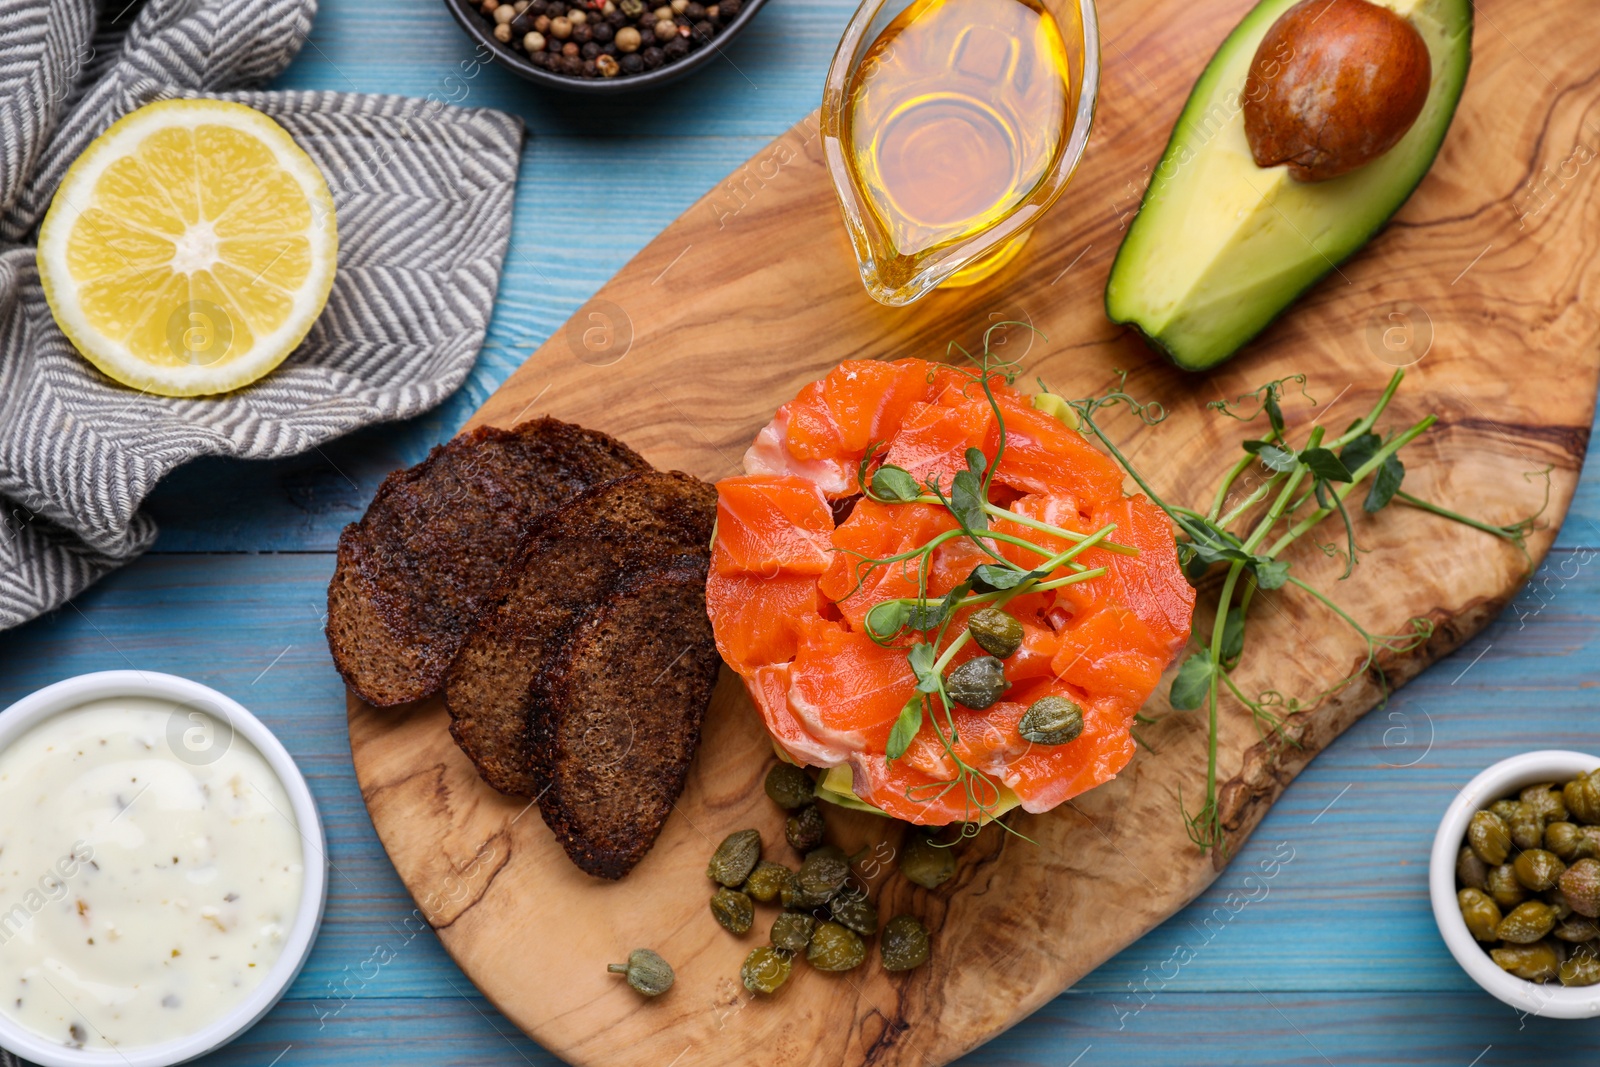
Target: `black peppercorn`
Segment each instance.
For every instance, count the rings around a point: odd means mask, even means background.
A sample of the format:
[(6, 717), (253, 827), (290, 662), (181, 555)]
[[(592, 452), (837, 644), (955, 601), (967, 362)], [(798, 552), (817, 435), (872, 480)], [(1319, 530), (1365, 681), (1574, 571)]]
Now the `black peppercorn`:
[(602, 54), (608, 55), (614, 57), (618, 55), (619, 53), (614, 43), (608, 43), (602, 46)]
[(698, 42), (708, 41), (715, 31), (715, 29), (709, 21), (702, 20), (695, 23), (692, 29), (694, 39)]
[(719, 0), (718, 6), (721, 19), (725, 21), (730, 21), (739, 13), (741, 6), (741, 0)]
[(551, 18), (561, 17), (565, 15), (567, 10), (567, 6), (558, 0), (554, 0), (547, 4), (544, 13)]
[(580, 51), (581, 57), (589, 61), (596, 58), (601, 54), (601, 46), (591, 41), (582, 45)]
[(663, 50), (667, 60), (675, 60), (683, 58), (689, 52), (689, 42), (685, 39), (680, 37), (673, 39), (665, 44)]
[(643, 59), (636, 53), (629, 53), (622, 56), (619, 62), (622, 71), (629, 74), (637, 73), (643, 69)]
[(578, 57), (580, 50), (579, 45), (572, 41), (568, 41), (561, 46), (561, 51), (563, 55), (569, 58)]
[(592, 40), (592, 29), (587, 23), (575, 26), (572, 29), (571, 39), (580, 45), (588, 43)]
[(599, 22), (592, 27), (592, 39), (602, 44), (608, 43), (613, 39), (614, 33), (614, 27), (610, 24), (606, 22)]
[(653, 46), (643, 50), (642, 55), (643, 64), (645, 69), (654, 69), (660, 67), (664, 61), (665, 57), (662, 48)]
[(582, 61), (582, 75), (588, 77), (594, 77), (598, 76), (598, 68), (593, 59)]
[(656, 43), (656, 39), (654, 35), (653, 30), (648, 27), (644, 27), (639, 30), (640, 48), (651, 46)]
[(703, 5), (692, 0), (684, 9), (682, 13), (691, 23), (700, 21), (705, 19), (705, 9)]

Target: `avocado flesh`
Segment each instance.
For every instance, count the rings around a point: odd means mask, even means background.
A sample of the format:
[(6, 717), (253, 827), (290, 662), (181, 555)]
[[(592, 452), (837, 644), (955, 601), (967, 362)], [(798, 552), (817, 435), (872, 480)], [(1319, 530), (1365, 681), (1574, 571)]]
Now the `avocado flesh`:
[(1106, 289), (1106, 312), (1113, 321), (1133, 325), (1180, 367), (1198, 371), (1224, 362), (1320, 278), (1364, 245), (1404, 203), (1433, 162), (1460, 98), (1470, 58), (1471, 0), (1375, 0), (1411, 21), (1428, 46), (1433, 73), (1427, 103), (1407, 134), (1388, 152), (1359, 169), (1329, 181), (1303, 184), (1290, 176), (1287, 166), (1257, 167), (1247, 144), (1239, 98), (1257, 48), (1270, 27), (1297, 0), (1262, 0), (1222, 44), (1194, 88), (1115, 260)]

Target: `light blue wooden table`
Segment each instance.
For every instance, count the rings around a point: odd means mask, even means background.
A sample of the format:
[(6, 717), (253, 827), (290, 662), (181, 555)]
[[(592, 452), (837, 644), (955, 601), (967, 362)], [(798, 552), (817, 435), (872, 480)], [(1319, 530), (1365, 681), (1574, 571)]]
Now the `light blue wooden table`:
[[(69, 674), (133, 666), (191, 676), (223, 690), (265, 717), (301, 763), (324, 809), (333, 873), (327, 922), (311, 961), (289, 996), (257, 1029), (207, 1063), (293, 1067), (327, 1064), (556, 1064), (493, 1010), (428, 934), (416, 935), (412, 904), (378, 844), (352, 777), (340, 684), (327, 655), (321, 623), (338, 530), (361, 514), (382, 477), (451, 435), (507, 375), (640, 247), (725, 174), (814, 106), (827, 61), (852, 9), (844, 0), (774, 0), (724, 60), (686, 84), (597, 109), (486, 69), (465, 83), (450, 75), (473, 50), (437, 0), (324, 0), (311, 38), (278, 86), (428, 95), (516, 112), (530, 125), (510, 256), (488, 345), (464, 389), (436, 412), (405, 424), (373, 428), (299, 459), (270, 463), (200, 462), (171, 476), (150, 502), (163, 530), (156, 550), (49, 617), (0, 636), (0, 706)], [(1422, 1064), (1462, 1067), (1600, 1063), (1600, 1024), (1524, 1019), (1477, 990), (1450, 959), (1435, 931), (1425, 890), (1426, 858), (1437, 819), (1454, 791), (1487, 763), (1533, 746), (1600, 748), (1593, 690), (1600, 682), (1600, 477), (1586, 477), (1555, 551), (1510, 612), (1327, 749), (1274, 807), (1231, 871), (1198, 901), (1031, 1018), (963, 1062), (986, 1067)], [(1245, 873), (1284, 842), (1295, 857), (1245, 909), (1205, 924)], [(1165, 964), (1180, 941), (1201, 949), (1181, 970)]]

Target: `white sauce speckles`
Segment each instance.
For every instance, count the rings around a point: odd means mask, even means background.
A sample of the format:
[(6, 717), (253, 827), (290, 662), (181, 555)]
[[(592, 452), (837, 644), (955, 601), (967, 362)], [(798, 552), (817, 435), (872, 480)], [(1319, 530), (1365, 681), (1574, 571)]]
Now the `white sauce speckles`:
[(89, 1048), (137, 1048), (191, 1034), (222, 1017), (261, 983), (279, 956), (299, 906), (304, 880), (302, 842), (289, 799), (275, 773), (250, 743), (203, 713), (160, 698), (117, 698), (91, 702), (43, 722), (0, 753), (0, 1012), (49, 1040)]

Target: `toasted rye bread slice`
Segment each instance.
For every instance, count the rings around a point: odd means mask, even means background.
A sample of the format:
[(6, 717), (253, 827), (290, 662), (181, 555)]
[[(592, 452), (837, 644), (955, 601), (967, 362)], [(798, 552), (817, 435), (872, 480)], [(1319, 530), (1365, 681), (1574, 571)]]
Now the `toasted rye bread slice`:
[(424, 462), (386, 478), (363, 519), (342, 531), (336, 569), (329, 588), (328, 640), (334, 663), (351, 688), (370, 705), (391, 706), (420, 699), (438, 690), (466, 632), (531, 520), (592, 486), (649, 465), (625, 445), (601, 433), (547, 418), (526, 422), (511, 430), (481, 427), (432, 450)]
[(686, 474), (650, 471), (631, 474), (593, 488), (545, 515), (529, 532), (498, 582), (450, 668), (444, 689), (454, 738), (490, 786), (509, 795), (536, 797), (539, 788), (532, 773), (528, 731), (528, 696), (535, 674), (559, 653), (569, 630), (604, 599), (626, 570), (669, 554), (692, 553), (706, 556), (716, 508), (715, 489)]
[(540, 812), (575, 864), (590, 875), (617, 880), (633, 869), (653, 845), (684, 786), (721, 662), (705, 607), (706, 556), (686, 553), (632, 569), (600, 605), (575, 625), (561, 652), (538, 673), (529, 693), (529, 728)]

